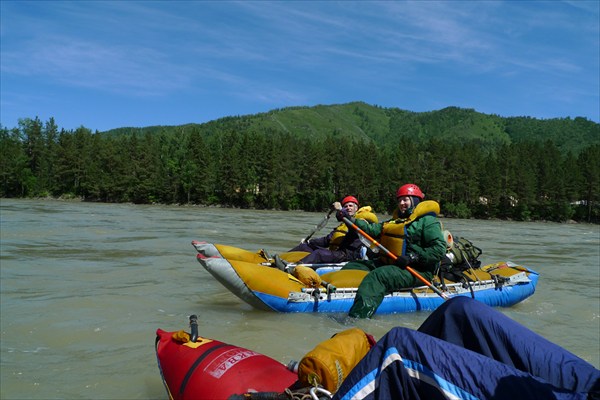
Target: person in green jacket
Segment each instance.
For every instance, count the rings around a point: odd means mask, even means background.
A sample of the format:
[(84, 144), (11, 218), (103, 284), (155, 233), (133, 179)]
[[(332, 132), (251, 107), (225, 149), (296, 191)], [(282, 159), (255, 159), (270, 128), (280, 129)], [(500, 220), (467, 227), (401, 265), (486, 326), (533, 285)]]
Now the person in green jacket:
[[(405, 268), (410, 266), (424, 278), (431, 281), (435, 270), (446, 253), (446, 243), (441, 224), (437, 217), (439, 213), (439, 203), (430, 200), (424, 201), (424, 194), (416, 184), (405, 184), (399, 188), (396, 194), (398, 206), (391, 220), (381, 223), (372, 223), (362, 220), (352, 221), (363, 231), (376, 240), (397, 257), (395, 261), (382, 253), (376, 260), (360, 260), (348, 262), (343, 268), (369, 271), (359, 286), (353, 305), (348, 313), (351, 318), (370, 318), (378, 308), (386, 294), (404, 288), (419, 286), (421, 282)], [(345, 217), (351, 220), (343, 209), (335, 215), (338, 220), (343, 221)]]

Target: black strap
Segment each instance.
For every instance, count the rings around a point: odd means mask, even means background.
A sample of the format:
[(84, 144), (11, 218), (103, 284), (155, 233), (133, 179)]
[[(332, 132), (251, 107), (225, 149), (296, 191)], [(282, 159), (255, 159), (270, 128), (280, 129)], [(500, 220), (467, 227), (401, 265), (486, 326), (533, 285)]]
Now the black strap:
[(186, 386), (194, 371), (201, 362), (210, 354), (214, 351), (220, 348), (227, 346), (232, 346), (224, 343), (215, 346), (200, 355), (187, 372), (181, 384), (179, 392), (182, 396)]

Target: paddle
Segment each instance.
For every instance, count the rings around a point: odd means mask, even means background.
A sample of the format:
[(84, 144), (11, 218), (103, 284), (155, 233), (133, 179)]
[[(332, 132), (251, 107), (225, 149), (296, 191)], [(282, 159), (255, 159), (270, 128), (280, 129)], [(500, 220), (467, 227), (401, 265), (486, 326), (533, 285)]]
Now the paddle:
[(324, 218), (313, 230), (307, 237), (302, 240), (302, 244), (308, 241), (314, 234), (322, 229), (327, 223), (333, 211), (336, 209), (332, 207), (328, 213)]
[(339, 263), (297, 263), (299, 264), (294, 263), (290, 263), (286, 266), (289, 268), (298, 266), (302, 266), (311, 268), (316, 270), (317, 269), (323, 267), (329, 267), (333, 268), (338, 267), (342, 267), (348, 263), (346, 262), (341, 262)]
[[(361, 229), (349, 219), (347, 217), (343, 217), (344, 222), (355, 230), (370, 242), (375, 245), (380, 249), (390, 258), (395, 261), (398, 257), (369, 235)], [(410, 266), (406, 266), (406, 270), (410, 272), (413, 276), (422, 282), (437, 294), (445, 300), (449, 299), (448, 295), (444, 293), (434, 286), (426, 279)]]

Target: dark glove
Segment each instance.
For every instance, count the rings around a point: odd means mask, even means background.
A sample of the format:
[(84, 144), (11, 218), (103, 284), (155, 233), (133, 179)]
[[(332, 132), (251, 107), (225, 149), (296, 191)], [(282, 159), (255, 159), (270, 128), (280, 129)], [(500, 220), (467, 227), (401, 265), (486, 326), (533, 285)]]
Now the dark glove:
[(350, 219), (350, 215), (349, 215), (347, 210), (345, 209), (343, 209), (336, 212), (336, 217), (337, 221), (341, 222), (346, 218)]
[(398, 257), (394, 263), (397, 266), (402, 269), (406, 269), (406, 267), (410, 265), (415, 263), (418, 259), (417, 255), (413, 254), (406, 254), (408, 255), (403, 255)]

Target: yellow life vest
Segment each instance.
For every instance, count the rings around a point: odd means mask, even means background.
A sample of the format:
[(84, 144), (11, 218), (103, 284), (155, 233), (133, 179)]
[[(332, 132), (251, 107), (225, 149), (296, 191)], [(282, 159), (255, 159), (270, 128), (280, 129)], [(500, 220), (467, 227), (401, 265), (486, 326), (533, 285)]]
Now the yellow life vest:
[[(337, 250), (339, 247), (348, 231), (348, 227), (343, 222), (333, 230), (333, 234), (330, 240), (329, 250)], [(354, 217), (358, 219), (363, 219), (369, 222), (373, 223), (377, 223), (378, 219), (376, 215), (372, 211), (372, 206), (364, 206), (358, 209)]]
[[(399, 256), (405, 254), (405, 243), (404, 239), (406, 234), (406, 228), (413, 222), (422, 216), (429, 215), (438, 216), (440, 212), (440, 208), (438, 203), (432, 200), (428, 200), (419, 203), (408, 218), (397, 218), (397, 211), (395, 211), (393, 217), (396, 218), (386, 222), (384, 222), (380, 242), (385, 248), (395, 255)], [(381, 259), (384, 263), (393, 263), (392, 259), (382, 254)]]

